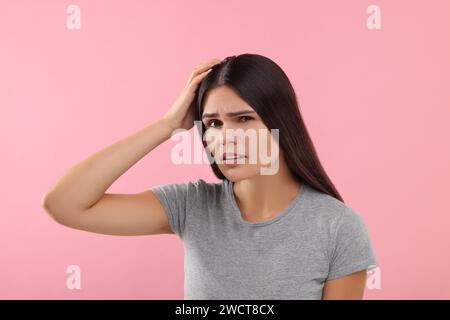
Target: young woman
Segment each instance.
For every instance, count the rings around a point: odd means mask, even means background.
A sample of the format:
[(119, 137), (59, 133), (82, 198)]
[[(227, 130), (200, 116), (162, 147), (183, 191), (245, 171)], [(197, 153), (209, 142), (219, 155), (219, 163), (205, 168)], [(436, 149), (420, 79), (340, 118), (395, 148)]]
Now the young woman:
[[(185, 299), (363, 299), (367, 270), (378, 265), (365, 224), (360, 215), (345, 203), (321, 165), (300, 113), (294, 90), (287, 76), (274, 61), (255, 53), (228, 57), (223, 60), (213, 59), (198, 65), (191, 74), (184, 89), (164, 116), (146, 127), (98, 152), (71, 168), (42, 198), (43, 207), (58, 223), (81, 230), (112, 235), (144, 235), (174, 233), (183, 241), (185, 249)], [(200, 130), (220, 138), (212, 144), (202, 139), (205, 149), (212, 155), (211, 167), (220, 182), (210, 183), (201, 179), (191, 182), (158, 185), (137, 194), (114, 194), (105, 192), (116, 179), (157, 146), (167, 140), (176, 129), (192, 129), (195, 120)], [(271, 174), (261, 174), (268, 165), (259, 158), (263, 148), (275, 152), (276, 168)], [(240, 129), (245, 132), (252, 130), (265, 133), (257, 136), (236, 136), (232, 139), (227, 135), (228, 131), (236, 132)], [(257, 161), (250, 161), (254, 149), (249, 148), (252, 139), (257, 141)], [(273, 140), (272, 129), (278, 129), (278, 141)], [(238, 144), (244, 145), (240, 152), (235, 151)]]

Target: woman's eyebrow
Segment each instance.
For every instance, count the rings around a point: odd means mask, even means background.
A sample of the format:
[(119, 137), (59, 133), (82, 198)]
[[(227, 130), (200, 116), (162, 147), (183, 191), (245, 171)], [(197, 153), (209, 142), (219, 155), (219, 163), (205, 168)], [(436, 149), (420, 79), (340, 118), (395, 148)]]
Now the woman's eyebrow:
[[(255, 113), (255, 111), (253, 110), (241, 110), (241, 111), (226, 113), (226, 116), (230, 117), (237, 116), (245, 114)], [(219, 116), (219, 114), (217, 113), (203, 113), (202, 118), (202, 119), (206, 118), (210, 118)]]

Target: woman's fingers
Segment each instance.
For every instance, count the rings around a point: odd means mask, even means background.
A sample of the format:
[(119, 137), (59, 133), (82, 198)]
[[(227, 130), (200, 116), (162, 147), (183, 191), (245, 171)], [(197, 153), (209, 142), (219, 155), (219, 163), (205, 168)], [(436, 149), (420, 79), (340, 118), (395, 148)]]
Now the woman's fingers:
[(191, 81), (188, 86), (197, 86), (203, 79), (212, 69), (209, 69), (201, 73), (196, 75)]
[(187, 85), (189, 85), (194, 78), (205, 72), (209, 69), (214, 65), (221, 62), (221, 60), (214, 58), (212, 59), (210, 59), (196, 66), (192, 72), (187, 82)]
[(220, 62), (222, 60), (216, 59), (211, 59), (209, 60), (196, 66), (192, 72), (187, 82), (188, 85), (195, 77), (202, 73), (206, 71), (214, 65)]

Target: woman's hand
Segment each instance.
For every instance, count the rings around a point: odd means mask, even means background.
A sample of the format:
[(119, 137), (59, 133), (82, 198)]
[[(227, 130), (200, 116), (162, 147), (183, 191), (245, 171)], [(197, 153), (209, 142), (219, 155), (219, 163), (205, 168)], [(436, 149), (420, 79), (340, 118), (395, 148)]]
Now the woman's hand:
[(214, 58), (196, 66), (192, 72), (188, 80), (186, 85), (170, 108), (163, 117), (163, 120), (174, 130), (180, 128), (188, 130), (194, 126), (194, 110), (189, 109), (195, 96), (198, 86), (211, 69), (212, 66), (222, 61)]

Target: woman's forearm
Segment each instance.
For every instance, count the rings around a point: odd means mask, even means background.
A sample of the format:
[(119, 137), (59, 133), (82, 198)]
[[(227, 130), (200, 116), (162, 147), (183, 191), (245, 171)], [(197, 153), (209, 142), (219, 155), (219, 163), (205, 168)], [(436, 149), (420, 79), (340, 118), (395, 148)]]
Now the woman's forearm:
[(46, 193), (41, 200), (43, 206), (59, 221), (71, 221), (74, 214), (86, 211), (102, 199), (107, 189), (123, 174), (131, 167), (153, 149), (169, 138), (175, 129), (180, 128), (188, 130), (194, 126), (194, 111), (191, 107), (196, 91), (200, 83), (211, 69), (213, 65), (219, 63), (220, 59), (211, 59), (194, 68), (185, 86), (169, 109), (161, 119), (97, 152), (69, 169)]
[(54, 184), (44, 196), (42, 200), (43, 204), (47, 207), (56, 209), (59, 212), (70, 212), (87, 209), (96, 203), (104, 194), (107, 189), (125, 172), (148, 153), (160, 144), (168, 139), (173, 131), (173, 127), (163, 118), (124, 138), (95, 153), (71, 168)]

